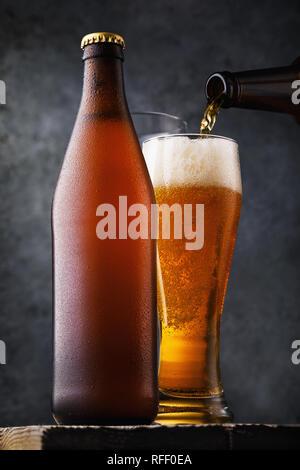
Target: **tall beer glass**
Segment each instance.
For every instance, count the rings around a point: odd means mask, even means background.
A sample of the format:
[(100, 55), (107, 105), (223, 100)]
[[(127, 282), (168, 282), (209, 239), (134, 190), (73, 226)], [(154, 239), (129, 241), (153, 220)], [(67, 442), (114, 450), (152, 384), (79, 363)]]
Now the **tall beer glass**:
[[(217, 422), (231, 421), (231, 414), (224, 399), (219, 368), (219, 343), (220, 321), (238, 225), (241, 203), (241, 178), (237, 143), (231, 139), (215, 136), (181, 134), (155, 137), (144, 142), (143, 150), (154, 188), (159, 217), (158, 244), (158, 302), (162, 331), (160, 358), (159, 385), (161, 394), (158, 422), (167, 423)], [(169, 208), (170, 219), (175, 222), (168, 238), (162, 234), (162, 205)], [(185, 208), (192, 208), (191, 221), (185, 220)], [(174, 213), (181, 207), (181, 219)], [(196, 234), (192, 244), (190, 234)]]

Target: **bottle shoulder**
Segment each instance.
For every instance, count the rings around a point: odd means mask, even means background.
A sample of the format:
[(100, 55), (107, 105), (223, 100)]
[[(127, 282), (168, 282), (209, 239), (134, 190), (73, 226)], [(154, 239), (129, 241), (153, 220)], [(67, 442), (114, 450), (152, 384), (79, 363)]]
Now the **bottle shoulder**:
[(83, 126), (81, 121), (76, 123), (64, 158), (55, 193), (55, 199), (63, 200), (70, 194), (79, 199), (83, 198), (96, 197), (100, 200), (112, 198), (113, 199), (120, 195), (129, 195), (134, 202), (145, 200), (150, 203), (154, 202), (154, 194), (150, 178), (144, 158), (137, 138), (133, 128), (127, 123), (117, 121), (111, 122), (99, 122), (94, 119)]

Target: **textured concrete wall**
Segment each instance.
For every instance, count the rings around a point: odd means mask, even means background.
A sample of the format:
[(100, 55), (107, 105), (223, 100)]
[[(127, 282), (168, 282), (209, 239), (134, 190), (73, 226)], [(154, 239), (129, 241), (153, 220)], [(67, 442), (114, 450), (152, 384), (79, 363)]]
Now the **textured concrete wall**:
[[(82, 73), (80, 39), (83, 34), (97, 30), (117, 31), (126, 38), (126, 85), (130, 109), (162, 111), (181, 115), (188, 120), (191, 130), (197, 131), (204, 104), (204, 82), (209, 73), (218, 70), (239, 70), (288, 64), (299, 55), (299, 0), (232, 1), (216, 0), (209, 2), (194, 0), (176, 1), (166, 0), (113, 2), (109, 0), (63, 1), (43, 0), (14, 2), (2, 0), (0, 8), (0, 79), (7, 83), (7, 106), (0, 106), (0, 181), (1, 241), (0, 288), (0, 338), (7, 342), (7, 365), (0, 365), (0, 426), (52, 422), (50, 411), (51, 363), (51, 260), (50, 215), (51, 198), (80, 98)], [(234, 137), (239, 142), (244, 188), (244, 200), (239, 233), (223, 315), (221, 357), (222, 374), (227, 397), (237, 421), (296, 422), (300, 420), (300, 367), (291, 365), (291, 341), (300, 337), (300, 307), (299, 284), (300, 271), (299, 128), (289, 117), (242, 110), (228, 110), (221, 114), (215, 131), (219, 134)]]

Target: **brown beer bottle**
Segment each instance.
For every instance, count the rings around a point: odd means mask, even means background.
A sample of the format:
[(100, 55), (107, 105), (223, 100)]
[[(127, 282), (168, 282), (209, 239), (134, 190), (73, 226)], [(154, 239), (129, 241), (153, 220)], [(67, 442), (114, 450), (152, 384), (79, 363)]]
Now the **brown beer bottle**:
[[(84, 68), (84, 79), (82, 97), (74, 128), (65, 156), (54, 196), (52, 218), (53, 238), (54, 294), (54, 366), (53, 415), (59, 424), (106, 424), (149, 423), (156, 417), (158, 403), (157, 366), (156, 267), (156, 242), (149, 237), (129, 238), (127, 231), (127, 209), (133, 204), (143, 204), (150, 215), (150, 206), (155, 203), (153, 188), (131, 119), (125, 96), (122, 70), (124, 41), (119, 35), (108, 33), (96, 33), (85, 36), (82, 41)], [(99, 234), (99, 223), (101, 219), (103, 231)]]
[(293, 116), (297, 123), (300, 124), (300, 57), (289, 66), (274, 68), (231, 73), (226, 71), (212, 74), (208, 79), (206, 83), (206, 94), (209, 101), (221, 95), (222, 95), (222, 102), (221, 107), (226, 108), (233, 107), (262, 110), (284, 113)]

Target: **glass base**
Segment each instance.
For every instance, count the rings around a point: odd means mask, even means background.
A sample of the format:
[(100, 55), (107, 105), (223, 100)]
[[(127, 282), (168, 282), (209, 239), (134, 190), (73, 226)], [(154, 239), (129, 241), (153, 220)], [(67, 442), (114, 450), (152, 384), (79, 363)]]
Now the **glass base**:
[(200, 398), (175, 397), (160, 393), (159, 411), (155, 421), (160, 424), (164, 425), (187, 424), (209, 424), (231, 423), (233, 419), (233, 416), (228, 407), (223, 393), (217, 396)]

